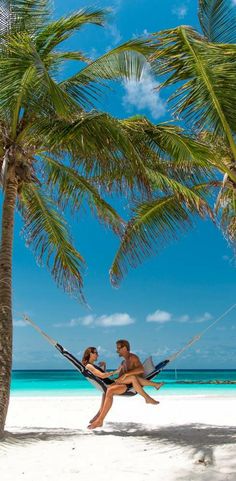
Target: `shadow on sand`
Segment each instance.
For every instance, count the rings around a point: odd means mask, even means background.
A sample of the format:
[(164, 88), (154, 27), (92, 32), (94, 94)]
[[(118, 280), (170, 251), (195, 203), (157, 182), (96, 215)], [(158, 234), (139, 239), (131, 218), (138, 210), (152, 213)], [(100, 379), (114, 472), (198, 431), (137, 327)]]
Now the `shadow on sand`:
[(236, 432), (235, 428), (227, 426), (215, 426), (203, 424), (192, 424), (175, 426), (171, 426), (155, 428), (137, 423), (112, 423), (110, 422), (98, 430), (90, 431), (86, 429), (46, 428), (40, 427), (36, 427), (29, 429), (26, 427), (22, 427), (20, 432), (18, 431), (5, 432), (5, 435), (0, 444), (1, 447), (25, 443), (31, 443), (41, 441), (62, 440), (71, 437), (78, 437), (90, 435), (103, 436), (115, 436), (144, 439), (149, 443), (153, 443), (170, 444), (177, 447), (186, 447), (194, 449), (198, 449), (204, 446), (213, 447), (225, 445), (236, 445)]
[(202, 445), (217, 446), (228, 444), (236, 445), (236, 431), (235, 427), (223, 426), (218, 426), (202, 424), (194, 424), (170, 426), (156, 428), (144, 426), (144, 425), (136, 423), (108, 423), (109, 431), (102, 429), (93, 432), (97, 435), (110, 436), (117, 436), (137, 438), (144, 438), (148, 441), (153, 442), (151, 441), (175, 444), (179, 446), (197, 448)]

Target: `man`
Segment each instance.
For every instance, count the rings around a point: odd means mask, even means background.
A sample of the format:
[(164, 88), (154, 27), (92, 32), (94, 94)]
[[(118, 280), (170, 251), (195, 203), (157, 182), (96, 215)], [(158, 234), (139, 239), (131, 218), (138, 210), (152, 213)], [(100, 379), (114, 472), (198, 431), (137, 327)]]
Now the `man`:
[(101, 407), (96, 416), (92, 419), (88, 428), (90, 429), (94, 429), (102, 426), (105, 417), (111, 408), (113, 403), (113, 395), (121, 395), (125, 393), (129, 386), (131, 384), (137, 392), (143, 396), (147, 403), (158, 404), (158, 402), (152, 398), (143, 390), (142, 386), (151, 385), (159, 389), (163, 383), (157, 383), (147, 380), (142, 377), (144, 370), (143, 366), (138, 356), (130, 352), (130, 345), (127, 340), (121, 339), (116, 342), (117, 353), (124, 358), (124, 360), (121, 365), (118, 379), (112, 385), (108, 386), (105, 396), (103, 398)]

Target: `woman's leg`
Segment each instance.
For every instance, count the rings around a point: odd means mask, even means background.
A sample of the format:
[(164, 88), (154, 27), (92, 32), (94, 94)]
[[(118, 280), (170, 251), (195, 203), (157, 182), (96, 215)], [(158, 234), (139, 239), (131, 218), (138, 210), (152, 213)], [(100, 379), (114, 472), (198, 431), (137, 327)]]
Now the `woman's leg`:
[(120, 395), (126, 392), (127, 386), (123, 384), (119, 385), (115, 383), (108, 387), (108, 388), (106, 392), (103, 406), (99, 415), (95, 421), (88, 426), (89, 429), (94, 429), (98, 427), (102, 427), (104, 419), (108, 412), (111, 408), (113, 403), (113, 399), (114, 395)]
[[(132, 384), (132, 385), (136, 392), (137, 392), (145, 399), (146, 403), (155, 404), (159, 404), (159, 402), (154, 399), (145, 392), (140, 384), (137, 376), (132, 375), (126, 377), (125, 381), (123, 381), (122, 379), (121, 384)], [(118, 384), (119, 384), (119, 379), (114, 382)]]
[(101, 405), (98, 412), (97, 413), (89, 422), (90, 424), (94, 422), (99, 416), (102, 410), (104, 404), (105, 398), (105, 394), (103, 394), (102, 397)]

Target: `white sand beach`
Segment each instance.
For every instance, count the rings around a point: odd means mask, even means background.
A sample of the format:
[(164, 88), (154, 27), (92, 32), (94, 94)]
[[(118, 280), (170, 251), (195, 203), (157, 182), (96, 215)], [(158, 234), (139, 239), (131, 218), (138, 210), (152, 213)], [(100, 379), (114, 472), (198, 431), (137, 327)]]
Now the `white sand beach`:
[(159, 392), (158, 398), (161, 402), (158, 406), (148, 405), (138, 396), (132, 399), (117, 397), (103, 427), (91, 432), (87, 428), (88, 421), (98, 409), (100, 401), (99, 397), (12, 397), (9, 410), (6, 429), (8, 433), (5, 440), (1, 443), (0, 458), (0, 481), (47, 481), (70, 481), (92, 479), (107, 481), (124, 479), (140, 481), (148, 480), (153, 481), (161, 480), (172, 481), (236, 481), (236, 417), (235, 413), (236, 395), (214, 396), (197, 395), (179, 396), (163, 395)]

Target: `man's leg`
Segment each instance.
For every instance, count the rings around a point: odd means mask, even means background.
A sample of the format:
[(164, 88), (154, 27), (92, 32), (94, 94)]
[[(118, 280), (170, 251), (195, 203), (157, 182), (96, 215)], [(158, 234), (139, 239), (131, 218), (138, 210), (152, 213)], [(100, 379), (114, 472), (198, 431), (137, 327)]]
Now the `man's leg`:
[(89, 421), (90, 423), (90, 424), (94, 422), (99, 416), (102, 410), (104, 404), (105, 398), (105, 393), (104, 395), (103, 393), (102, 398), (101, 404), (99, 410), (95, 416)]
[(160, 383), (152, 381), (151, 381), (141, 377), (142, 376), (136, 376), (138, 380), (142, 387), (143, 386), (149, 386), (154, 387), (158, 390), (163, 386), (164, 382), (158, 382)]
[[(153, 404), (159, 404), (159, 402), (154, 399), (145, 392), (142, 387), (137, 377), (138, 376), (132, 375), (126, 377), (125, 381), (122, 380), (121, 382), (127, 384), (132, 384), (132, 385), (136, 392), (140, 394), (145, 399), (146, 403)], [(119, 379), (115, 381), (118, 385), (119, 382)]]
[(116, 395), (120, 395), (124, 393), (127, 389), (126, 385), (123, 384), (119, 385), (118, 384), (114, 384), (114, 385), (109, 386), (106, 393), (104, 403), (101, 411), (97, 419), (88, 426), (89, 429), (94, 429), (103, 425), (103, 422), (105, 417), (111, 408), (113, 403), (113, 396)]

